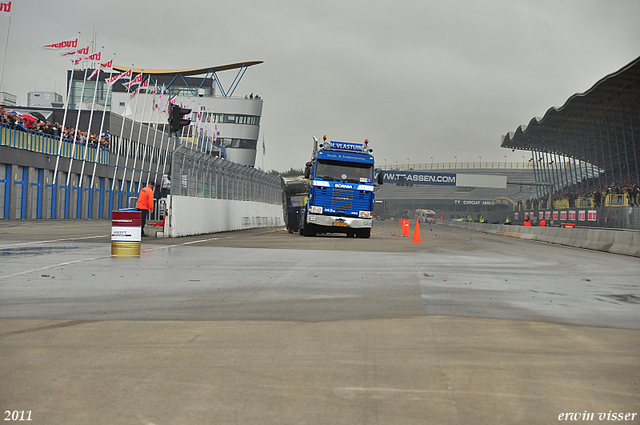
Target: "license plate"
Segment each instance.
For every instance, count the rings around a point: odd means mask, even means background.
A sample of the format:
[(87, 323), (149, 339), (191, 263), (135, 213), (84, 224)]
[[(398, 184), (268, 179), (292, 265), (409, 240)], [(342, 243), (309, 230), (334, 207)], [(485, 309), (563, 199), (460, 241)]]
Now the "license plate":
[(333, 224), (334, 226), (343, 227), (347, 227), (347, 223), (343, 222), (334, 222)]

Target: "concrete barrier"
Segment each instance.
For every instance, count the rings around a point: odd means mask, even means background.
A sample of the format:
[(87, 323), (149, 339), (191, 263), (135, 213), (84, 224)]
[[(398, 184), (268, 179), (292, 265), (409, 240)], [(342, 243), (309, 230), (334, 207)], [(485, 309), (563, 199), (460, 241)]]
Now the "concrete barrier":
[(587, 228), (531, 227), (527, 227), (516, 225), (503, 225), (480, 223), (451, 221), (443, 224), (497, 235), (513, 237), (522, 239), (539, 241), (562, 245), (626, 255), (640, 257), (640, 232), (632, 230), (617, 230), (593, 228)]
[(284, 226), (283, 214), (281, 205), (270, 204), (247, 201), (216, 199), (200, 198), (181, 196), (169, 196), (167, 201), (169, 210), (169, 216), (165, 223), (164, 236), (175, 237), (204, 234), (263, 227), (273, 227)]

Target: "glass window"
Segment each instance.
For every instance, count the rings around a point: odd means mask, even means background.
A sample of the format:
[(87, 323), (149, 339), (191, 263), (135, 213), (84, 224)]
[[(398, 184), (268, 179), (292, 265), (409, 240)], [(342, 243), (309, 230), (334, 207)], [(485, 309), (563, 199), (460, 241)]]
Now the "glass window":
[(373, 181), (373, 168), (372, 164), (363, 164), (346, 162), (342, 162), (320, 159), (316, 167), (316, 172), (315, 174), (317, 178), (328, 180), (337, 180), (358, 183), (365, 181), (369, 182)]

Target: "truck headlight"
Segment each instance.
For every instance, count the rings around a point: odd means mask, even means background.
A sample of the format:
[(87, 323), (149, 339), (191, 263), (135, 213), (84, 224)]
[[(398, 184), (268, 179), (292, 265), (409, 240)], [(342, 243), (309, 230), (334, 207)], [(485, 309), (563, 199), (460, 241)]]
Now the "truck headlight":
[(322, 214), (323, 210), (323, 207), (321, 206), (310, 206), (309, 208), (309, 212), (311, 213), (318, 214)]
[(359, 217), (362, 218), (372, 218), (372, 212), (370, 211), (360, 211), (359, 213)]

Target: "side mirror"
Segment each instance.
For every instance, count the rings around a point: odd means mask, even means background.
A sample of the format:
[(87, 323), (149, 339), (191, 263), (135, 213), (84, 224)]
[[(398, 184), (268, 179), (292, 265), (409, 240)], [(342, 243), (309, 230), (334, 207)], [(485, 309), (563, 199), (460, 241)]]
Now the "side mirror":
[(305, 167), (304, 176), (305, 179), (309, 179), (310, 178), (311, 168), (311, 164), (309, 163), (307, 163)]
[(377, 179), (377, 183), (380, 185), (382, 185), (384, 181), (384, 174), (382, 170), (378, 173)]

